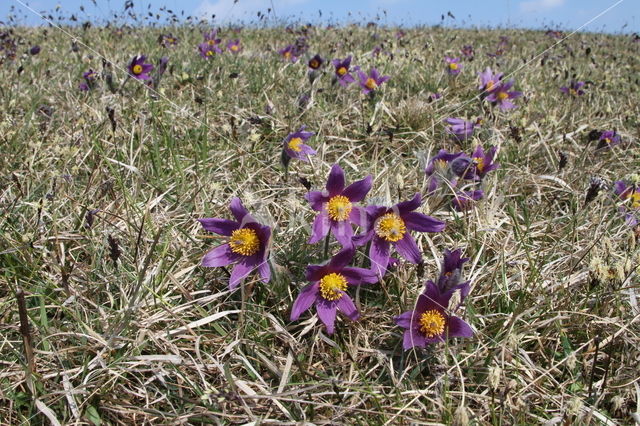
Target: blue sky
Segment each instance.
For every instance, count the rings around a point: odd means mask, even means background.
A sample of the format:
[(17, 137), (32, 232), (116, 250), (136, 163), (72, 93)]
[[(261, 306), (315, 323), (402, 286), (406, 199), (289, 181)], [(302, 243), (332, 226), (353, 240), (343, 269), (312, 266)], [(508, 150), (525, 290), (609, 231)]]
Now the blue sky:
[[(185, 14), (198, 16), (216, 14), (220, 23), (254, 19), (258, 10), (264, 12), (273, 5), (277, 18), (291, 17), (300, 19), (305, 22), (342, 22), (371, 20), (377, 15), (381, 17), (383, 23), (413, 25), (424, 24), (431, 25), (441, 22), (441, 15), (451, 12), (455, 18), (446, 17), (445, 24), (460, 26), (475, 26), (577, 29), (611, 6), (613, 8), (582, 29), (586, 31), (627, 32), (640, 32), (640, 0), (457, 0), (449, 2), (429, 0), (205, 0), (133, 0), (135, 12), (146, 14), (148, 4), (152, 11), (164, 6), (178, 13), (184, 10)], [(97, 6), (90, 0), (1, 0), (0, 5), (0, 19), (5, 19), (13, 4), (19, 16), (28, 16), (21, 21), (32, 25), (38, 23), (39, 18), (20, 4), (25, 3), (37, 11), (53, 11), (57, 6), (68, 14), (77, 13), (80, 20), (105, 20), (114, 12), (123, 10), (124, 0), (96, 0)], [(85, 8), (85, 13), (78, 13), (81, 5)], [(323, 18), (318, 17), (321, 9)]]

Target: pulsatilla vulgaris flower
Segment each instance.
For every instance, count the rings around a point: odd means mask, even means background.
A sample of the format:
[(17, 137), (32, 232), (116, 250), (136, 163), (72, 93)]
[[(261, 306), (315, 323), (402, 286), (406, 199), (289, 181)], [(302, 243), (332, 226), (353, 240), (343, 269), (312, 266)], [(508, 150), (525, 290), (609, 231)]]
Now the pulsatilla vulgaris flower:
[(82, 91), (87, 91), (94, 88), (98, 77), (98, 73), (91, 69), (87, 70), (89, 71), (83, 73), (84, 82), (80, 83), (78, 88)]
[(459, 211), (464, 211), (469, 209), (473, 206), (474, 202), (478, 201), (484, 197), (484, 191), (477, 189), (479, 190), (454, 190), (454, 197), (452, 201), (453, 208)]
[(444, 61), (447, 65), (447, 73), (450, 75), (457, 75), (461, 72), (462, 68), (462, 64), (460, 62), (460, 58), (452, 58), (447, 56)]
[(312, 70), (317, 70), (324, 64), (325, 60), (318, 54), (317, 54), (311, 58), (308, 62), (308, 67)]
[(286, 46), (282, 49), (277, 52), (282, 56), (283, 60), (284, 59), (288, 61), (294, 62), (298, 61), (297, 50), (294, 45), (291, 45), (291, 44)]
[(379, 86), (391, 78), (388, 76), (381, 76), (376, 68), (372, 68), (368, 75), (362, 71), (358, 71), (358, 76), (360, 85), (364, 94), (368, 94), (377, 90)]
[(208, 59), (218, 54), (222, 53), (222, 50), (216, 45), (205, 42), (198, 45), (198, 47), (199, 53), (202, 58)]
[(129, 66), (129, 74), (133, 77), (140, 80), (147, 80), (151, 78), (149, 74), (154, 68), (154, 65), (145, 63), (146, 58), (144, 55), (140, 55), (133, 58)]
[(216, 39), (217, 31), (218, 30), (212, 30), (208, 32), (203, 34), (204, 39), (204, 43), (205, 43), (211, 46), (216, 46), (221, 43), (221, 39), (217, 38)]
[(511, 100), (519, 97), (523, 94), (518, 91), (510, 91), (510, 90), (514, 83), (514, 80), (510, 80), (507, 82), (501, 82), (496, 86), (494, 88), (486, 98), (486, 99), (499, 107), (500, 109), (505, 110), (512, 109), (517, 107)]
[(236, 221), (218, 218), (210, 218), (198, 219), (205, 230), (229, 237), (228, 242), (213, 249), (204, 255), (201, 264), (206, 267), (220, 267), (235, 263), (229, 282), (229, 289), (236, 288), (251, 272), (257, 269), (262, 281), (266, 283), (270, 280), (270, 269), (268, 263), (268, 256), (271, 233), (270, 227), (261, 224), (249, 214), (237, 196), (230, 202), (230, 209)]
[[(620, 211), (624, 212), (627, 225), (634, 227), (640, 223), (640, 188), (637, 183), (629, 184), (621, 180), (614, 182), (614, 191), (624, 203), (620, 208)], [(640, 181), (640, 179), (635, 179), (636, 181)]]
[(236, 40), (229, 40), (226, 46), (229, 51), (235, 54), (240, 52), (242, 48), (240, 44), (240, 40), (238, 39), (234, 39)]
[(597, 148), (599, 149), (606, 148), (610, 148), (617, 145), (621, 144), (621, 138), (619, 134), (614, 130), (613, 131), (603, 131), (600, 135), (598, 144)]
[(453, 293), (441, 293), (432, 281), (427, 281), (424, 292), (418, 297), (414, 310), (405, 312), (395, 318), (396, 324), (405, 329), (403, 337), (403, 349), (407, 350), (413, 347), (423, 347), (427, 344), (442, 342), (447, 338), (460, 337), (472, 337), (474, 333), (470, 326), (463, 320), (447, 312), (450, 299)]
[(176, 46), (178, 42), (178, 38), (169, 33), (170, 34), (164, 34), (160, 36), (158, 41), (163, 47), (167, 48)]
[(568, 95), (575, 96), (580, 96), (584, 95), (584, 91), (582, 89), (583, 86), (584, 88), (585, 82), (581, 81), (574, 81), (572, 80), (569, 85), (569, 86), (559, 88), (561, 89), (559, 90)]
[(364, 234), (354, 237), (353, 243), (359, 246), (371, 241), (369, 255), (372, 264), (371, 268), (377, 274), (381, 276), (385, 274), (389, 262), (391, 246), (395, 246), (398, 253), (409, 262), (416, 264), (420, 262), (422, 257), (415, 240), (409, 231), (428, 232), (441, 232), (445, 227), (445, 223), (432, 217), (415, 211), (421, 204), (421, 195), (417, 192), (412, 200), (401, 202), (391, 207), (375, 206), (369, 206), (365, 209), (367, 213), (366, 226)]
[(494, 74), (490, 67), (487, 67), (483, 72), (479, 73), (480, 83), (478, 88), (482, 91), (486, 93), (492, 92), (501, 80), (503, 76), (503, 73), (498, 73)]
[(481, 121), (479, 118), (475, 121), (469, 121), (459, 118), (448, 118), (444, 121), (449, 125), (446, 129), (447, 133), (453, 135), (458, 141), (462, 141), (472, 136), (475, 128), (480, 126)]
[(437, 283), (437, 288), (441, 294), (445, 294), (449, 292), (455, 292), (456, 290), (460, 290), (461, 303), (466, 297), (470, 290), (470, 281), (462, 281), (462, 272), (463, 264), (470, 259), (461, 257), (462, 251), (458, 249), (452, 251), (447, 249), (445, 249), (439, 277)]
[(351, 246), (353, 234), (352, 223), (359, 225), (366, 219), (366, 212), (360, 207), (353, 204), (363, 200), (371, 188), (372, 184), (372, 177), (368, 176), (345, 187), (345, 178), (343, 170), (338, 164), (333, 164), (328, 178), (325, 191), (310, 191), (305, 197), (310, 203), (313, 209), (319, 212), (314, 220), (312, 233), (309, 243), (314, 244), (326, 236), (330, 230), (343, 247)]
[(469, 59), (473, 59), (474, 57), (474, 49), (472, 45), (464, 45), (461, 50), (462, 55), (467, 58)]
[(334, 78), (341, 86), (345, 87), (352, 83), (356, 81), (350, 73), (350, 66), (352, 58), (353, 57), (349, 56), (343, 60), (339, 59), (334, 59), (331, 64), (334, 66), (335, 70)]
[(484, 178), (486, 174), (498, 168), (499, 168), (499, 164), (494, 162), (495, 157), (497, 149), (497, 147), (491, 147), (485, 152), (481, 145), (477, 145), (472, 155), (472, 159), (475, 166), (475, 175), (480, 179)]
[(433, 193), (438, 187), (442, 181), (448, 182), (451, 186), (455, 187), (459, 178), (472, 179), (474, 175), (474, 170), (472, 166), (473, 160), (463, 152), (455, 153), (450, 153), (445, 149), (441, 149), (436, 156), (431, 158), (425, 170), (425, 173), (428, 179), (427, 185), (429, 194)]
[(333, 334), (336, 314), (338, 310), (351, 320), (359, 319), (359, 313), (352, 300), (346, 292), (348, 287), (363, 284), (372, 284), (378, 282), (378, 277), (372, 271), (361, 268), (347, 266), (351, 261), (354, 254), (354, 249), (350, 247), (339, 252), (326, 265), (308, 265), (306, 272), (306, 279), (312, 283), (303, 288), (293, 304), (290, 320), (296, 322), (302, 313), (309, 309), (314, 303), (319, 318), (324, 324), (329, 335)]
[(295, 158), (308, 163), (308, 156), (316, 154), (316, 151), (312, 148), (304, 143), (311, 137), (315, 134), (314, 133), (305, 131), (306, 126), (301, 126), (299, 130), (288, 135), (284, 140), (283, 151), (291, 158)]

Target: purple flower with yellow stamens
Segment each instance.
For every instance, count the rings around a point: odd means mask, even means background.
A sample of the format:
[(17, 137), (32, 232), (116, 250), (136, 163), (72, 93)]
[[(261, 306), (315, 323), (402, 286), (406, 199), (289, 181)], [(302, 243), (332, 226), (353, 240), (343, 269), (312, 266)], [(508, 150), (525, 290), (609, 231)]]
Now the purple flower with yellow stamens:
[(495, 157), (497, 150), (496, 146), (491, 147), (485, 152), (481, 145), (478, 145), (475, 149), (471, 156), (475, 167), (475, 174), (479, 179), (483, 179), (487, 173), (498, 168), (499, 168), (499, 164), (494, 162)]
[(377, 90), (379, 86), (391, 78), (388, 76), (381, 76), (376, 68), (372, 68), (368, 75), (362, 71), (358, 71), (358, 76), (360, 85), (364, 94), (368, 94)]
[(472, 167), (473, 161), (469, 156), (462, 152), (454, 153), (450, 153), (445, 149), (441, 149), (438, 154), (430, 159), (426, 168), (425, 173), (427, 177), (427, 188), (428, 194), (433, 193), (444, 180), (451, 186), (455, 187), (459, 178), (470, 179), (474, 178), (474, 167)]
[(318, 54), (317, 54), (311, 58), (308, 62), (308, 67), (312, 70), (317, 70), (324, 64), (325, 60)]
[(134, 78), (141, 80), (148, 80), (151, 78), (149, 74), (154, 68), (154, 65), (145, 63), (146, 56), (142, 55), (138, 55), (133, 58), (128, 68), (129, 74)]
[(608, 131), (603, 131), (600, 135), (598, 144), (597, 149), (610, 148), (617, 145), (621, 144), (621, 138), (619, 134), (614, 130), (610, 130)]
[(464, 190), (463, 191), (455, 190), (454, 193), (454, 197), (452, 200), (452, 204), (455, 210), (460, 211), (464, 211), (469, 210), (473, 206), (475, 202), (483, 198), (484, 194), (483, 190), (472, 190), (468, 191)]
[(424, 347), (428, 344), (443, 342), (448, 338), (459, 337), (473, 337), (474, 333), (469, 324), (460, 318), (447, 313), (452, 292), (442, 294), (432, 281), (427, 281), (424, 291), (418, 298), (414, 310), (405, 312), (394, 318), (397, 325), (405, 329), (403, 337), (403, 349), (407, 350), (413, 347)]
[(307, 157), (311, 155), (315, 155), (317, 152), (312, 148), (304, 143), (315, 133), (311, 132), (307, 132), (303, 130), (307, 127), (303, 125), (298, 131), (289, 134), (283, 141), (284, 146), (283, 147), (284, 152), (291, 158), (295, 158), (307, 162), (309, 161)]
[(228, 242), (213, 249), (204, 255), (201, 264), (206, 267), (220, 267), (235, 264), (230, 277), (229, 288), (234, 290), (252, 271), (257, 270), (263, 283), (269, 282), (271, 273), (268, 263), (268, 258), (271, 234), (271, 227), (261, 224), (249, 214), (239, 198), (235, 197), (231, 200), (230, 209), (236, 221), (219, 218), (210, 218), (198, 219), (205, 230), (228, 237)]
[(352, 71), (350, 68), (352, 57), (353, 56), (349, 56), (343, 60), (339, 59), (335, 59), (331, 62), (335, 69), (334, 78), (342, 87), (347, 87), (351, 83), (355, 82), (354, 77), (349, 73)]
[(445, 248), (443, 259), (441, 265), (441, 269), (437, 284), (437, 288), (441, 294), (453, 293), (457, 290), (460, 290), (460, 303), (466, 298), (470, 290), (470, 281), (462, 281), (462, 265), (470, 259), (461, 257), (462, 251), (458, 249), (451, 251)]
[(198, 45), (198, 47), (199, 53), (202, 58), (209, 59), (218, 54), (222, 53), (222, 51), (217, 45), (213, 44), (209, 44), (205, 42)]
[(204, 42), (205, 43), (211, 46), (216, 46), (221, 43), (221, 39), (217, 38), (216, 39), (217, 31), (218, 30), (212, 30), (208, 32), (203, 34)]
[(168, 34), (162, 34), (159, 38), (159, 42), (162, 47), (167, 48), (175, 47), (178, 43), (179, 39), (170, 33)]
[(83, 76), (84, 82), (80, 83), (78, 87), (80, 91), (88, 91), (94, 88), (98, 77), (98, 73), (91, 69), (89, 69), (89, 70), (83, 73)]
[(334, 334), (334, 327), (337, 311), (341, 312), (352, 321), (359, 319), (359, 313), (351, 298), (346, 291), (349, 286), (355, 286), (363, 284), (372, 284), (378, 282), (378, 276), (368, 269), (347, 266), (351, 261), (355, 252), (354, 247), (348, 247), (339, 252), (327, 263), (323, 265), (308, 265), (306, 272), (306, 277), (311, 283), (301, 290), (292, 307), (290, 320), (295, 321), (299, 319), (300, 315), (314, 305), (319, 318), (324, 324), (329, 335)]
[(487, 94), (493, 91), (498, 84), (502, 80), (504, 73), (498, 73), (494, 74), (490, 67), (486, 67), (485, 71), (479, 73), (480, 83), (479, 89)]
[(582, 89), (582, 88), (585, 84), (585, 82), (581, 81), (576, 81), (572, 80), (569, 85), (570, 86), (565, 87), (561, 87), (559, 90), (568, 95), (575, 96), (581, 96), (585, 93)]
[(365, 209), (367, 214), (364, 233), (353, 238), (354, 244), (360, 246), (371, 241), (369, 255), (372, 265), (372, 270), (381, 277), (386, 272), (389, 261), (391, 246), (395, 246), (398, 253), (406, 260), (415, 264), (420, 263), (422, 257), (415, 240), (409, 231), (428, 232), (432, 233), (442, 231), (445, 227), (445, 223), (432, 217), (414, 211), (421, 206), (421, 195), (417, 192), (412, 200), (401, 202), (391, 207), (377, 206), (369, 206)]
[(480, 126), (480, 119), (473, 121), (468, 121), (461, 118), (448, 118), (444, 120), (449, 126), (445, 130), (450, 134), (454, 136), (456, 140), (463, 141), (467, 139), (472, 136), (475, 128)]
[(506, 82), (501, 82), (496, 86), (493, 89), (486, 98), (487, 100), (491, 102), (496, 106), (503, 110), (507, 110), (512, 109), (517, 107), (511, 100), (519, 97), (523, 94), (518, 91), (510, 91), (510, 90), (514, 83), (513, 79)]
[(234, 40), (229, 40), (226, 46), (229, 51), (235, 54), (239, 53), (242, 49), (239, 38)]
[(472, 60), (474, 57), (474, 53), (475, 55), (474, 49), (472, 45), (464, 45), (461, 50), (462, 55), (468, 59)]
[(447, 73), (450, 75), (458, 75), (461, 71), (463, 66), (460, 62), (460, 58), (453, 58), (446, 56), (444, 60), (447, 65)]
[(279, 50), (278, 52), (281, 56), (284, 59), (291, 62), (297, 62), (298, 58), (297, 54), (297, 50), (294, 46), (290, 44)]
[(621, 212), (625, 213), (625, 221), (628, 226), (634, 227), (640, 223), (640, 187), (635, 184), (629, 184), (621, 180), (614, 182), (614, 193), (623, 201), (623, 205), (619, 207)]
[(330, 231), (343, 247), (351, 246), (353, 234), (352, 224), (361, 225), (366, 218), (366, 213), (364, 209), (353, 204), (363, 200), (371, 188), (373, 179), (370, 175), (345, 187), (345, 178), (343, 170), (338, 164), (333, 164), (324, 191), (311, 191), (304, 197), (310, 202), (312, 209), (319, 212), (316, 217), (313, 224), (311, 237), (308, 243), (313, 244), (324, 238)]

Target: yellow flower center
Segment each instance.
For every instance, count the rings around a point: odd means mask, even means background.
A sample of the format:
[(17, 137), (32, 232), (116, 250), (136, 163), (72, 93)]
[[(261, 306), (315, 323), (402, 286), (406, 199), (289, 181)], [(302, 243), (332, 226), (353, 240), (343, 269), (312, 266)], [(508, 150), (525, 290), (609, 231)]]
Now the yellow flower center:
[(494, 85), (494, 82), (491, 80), (490, 80), (486, 83), (485, 90), (489, 91), (493, 89)]
[(229, 243), (232, 252), (246, 256), (250, 256), (256, 253), (259, 249), (260, 245), (260, 241), (255, 230), (248, 228), (241, 228), (233, 231)]
[(285, 51), (283, 54), (284, 57), (288, 59), (289, 57), (290, 59), (291, 53), (290, 51), (289, 51)]
[(292, 137), (288, 143), (288, 148), (295, 152), (301, 152), (302, 150), (301, 146), (303, 141), (300, 137), (294, 137), (293, 139)]
[(638, 191), (634, 191), (630, 193), (625, 197), (631, 200), (631, 207), (634, 208), (640, 208), (640, 192)]
[(339, 299), (343, 296), (342, 292), (346, 291), (347, 287), (347, 281), (345, 277), (341, 274), (337, 273), (331, 273), (324, 276), (320, 281), (320, 292), (322, 297), (326, 300), (330, 301), (334, 301)]
[(401, 217), (394, 213), (387, 213), (377, 220), (374, 226), (374, 230), (379, 237), (390, 242), (396, 242), (403, 238), (403, 237), (406, 232), (406, 227), (404, 222)]
[(508, 93), (506, 92), (500, 92), (497, 94), (497, 98), (501, 101), (503, 101), (509, 97)]
[(570, 95), (575, 95), (573, 96), (577, 95), (577, 90), (572, 88), (570, 88), (569, 91)]
[(344, 76), (347, 72), (347, 68), (343, 66), (341, 67), (339, 67), (336, 72), (340, 76)]
[(214, 55), (214, 51), (212, 50), (207, 50), (206, 55), (207, 56), (212, 56)]
[(137, 64), (132, 67), (132, 72), (136, 75), (137, 75), (141, 74), (143, 69), (141, 65)]
[(341, 195), (337, 195), (330, 199), (327, 205), (327, 211), (330, 218), (336, 221), (342, 221), (347, 220), (349, 216), (352, 209), (352, 204), (349, 199), (345, 196)]
[(477, 169), (478, 170), (481, 172), (483, 171), (485, 166), (483, 157), (474, 157), (473, 159)]
[(435, 165), (437, 169), (441, 170), (445, 170), (447, 166), (447, 162), (446, 161), (442, 159), (439, 159), (435, 161)]
[(366, 82), (365, 85), (368, 89), (373, 90), (376, 88), (377, 88), (378, 84), (376, 82), (373, 78), (369, 77)]
[(612, 143), (612, 139), (608, 138), (605, 138), (604, 141), (606, 144), (610, 144)]
[(430, 310), (421, 314), (419, 321), (419, 329), (427, 338), (431, 338), (442, 335), (444, 333), (446, 321), (443, 315), (439, 311), (435, 310)]
[(313, 69), (317, 69), (320, 65), (318, 61), (314, 59), (312, 59), (309, 64), (309, 66)]
[(231, 45), (231, 50), (234, 51), (234, 52), (239, 50), (239, 46), (235, 44)]
[(450, 69), (453, 70), (457, 70), (458, 68), (458, 64), (456, 63), (450, 63), (449, 66)]
[(215, 40), (208, 40), (207, 43), (208, 45), (212, 46), (216, 44)]

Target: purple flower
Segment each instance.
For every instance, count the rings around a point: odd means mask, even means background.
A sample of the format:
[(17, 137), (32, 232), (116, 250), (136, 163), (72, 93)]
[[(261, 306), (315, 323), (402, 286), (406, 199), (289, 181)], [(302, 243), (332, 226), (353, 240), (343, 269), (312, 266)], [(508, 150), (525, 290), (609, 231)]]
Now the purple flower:
[(239, 38), (234, 40), (229, 40), (226, 46), (229, 51), (235, 54), (239, 53), (242, 49)]
[(462, 265), (470, 259), (461, 257), (462, 251), (458, 249), (452, 251), (445, 249), (439, 277), (437, 283), (437, 288), (441, 294), (454, 293), (456, 290), (460, 290), (461, 303), (469, 293), (470, 289), (470, 281), (462, 281)]
[(445, 149), (441, 149), (436, 156), (431, 158), (425, 170), (427, 178), (428, 194), (433, 193), (438, 187), (443, 180), (447, 182), (452, 186), (455, 187), (459, 178), (472, 179), (474, 176), (474, 171), (472, 166), (473, 160), (463, 152), (455, 153), (450, 153)]
[(376, 68), (372, 68), (368, 75), (362, 71), (358, 71), (358, 76), (360, 85), (364, 94), (368, 94), (376, 90), (379, 86), (391, 78), (388, 76), (381, 76)]
[(165, 48), (175, 47), (176, 46), (178, 42), (178, 38), (169, 33), (170, 34), (162, 34), (159, 38), (158, 42), (159, 41), (160, 45), (164, 47)]
[(304, 143), (315, 133), (311, 132), (307, 132), (303, 130), (307, 127), (303, 125), (298, 131), (289, 134), (284, 140), (284, 144), (283, 148), (285, 153), (291, 158), (295, 158), (307, 162), (309, 161), (306, 156), (315, 155), (316, 151), (312, 148)]
[(481, 190), (461, 191), (457, 190), (454, 193), (454, 197), (452, 200), (452, 204), (455, 210), (462, 211), (468, 210), (473, 207), (473, 204), (477, 201), (483, 198), (484, 192)]
[(148, 80), (151, 78), (149, 74), (154, 68), (153, 65), (145, 63), (146, 58), (144, 55), (134, 56), (128, 68), (129, 74), (134, 78), (141, 80)]
[(291, 44), (278, 51), (278, 52), (282, 57), (284, 59), (291, 62), (297, 62), (298, 58), (296, 54), (296, 50), (298, 50)]
[(512, 91), (508, 90), (515, 84), (513, 79), (506, 82), (500, 82), (489, 94), (486, 99), (499, 107), (500, 109), (505, 110), (512, 109), (517, 107), (511, 100), (519, 97), (523, 94), (518, 91)]
[(467, 58), (469, 59), (473, 59), (474, 57), (474, 49), (472, 45), (464, 45), (461, 50), (462, 55)]
[(95, 86), (98, 75), (97, 72), (96, 72), (91, 69), (90, 69), (82, 74), (85, 81), (80, 83), (78, 87), (80, 91), (88, 91), (94, 88)]
[(475, 121), (467, 121), (463, 119), (459, 118), (448, 118), (444, 121), (449, 125), (446, 129), (447, 133), (452, 135), (459, 141), (463, 141), (467, 139), (472, 136), (474, 131), (475, 127), (479, 127), (481, 120), (479, 119)]
[(41, 49), (39, 45), (34, 45), (36, 46), (31, 47), (29, 51), (30, 54), (35, 56), (36, 55), (40, 53)]
[(621, 138), (619, 134), (614, 130), (613, 131), (609, 130), (610, 131), (603, 131), (600, 136), (598, 144), (597, 149), (610, 148), (617, 145), (621, 144)]
[(623, 181), (619, 180), (614, 183), (614, 190), (615, 194), (619, 196), (626, 204), (629, 209), (638, 210), (640, 209), (640, 188), (635, 185), (629, 185)]
[(414, 310), (405, 312), (394, 318), (397, 325), (405, 329), (403, 340), (403, 349), (408, 350), (415, 346), (424, 348), (426, 344), (442, 342), (447, 338), (460, 337), (472, 337), (474, 333), (470, 326), (463, 320), (447, 312), (450, 299), (453, 293), (451, 292), (443, 294), (439, 292), (438, 287), (431, 281), (427, 281), (424, 292), (418, 297)]
[(415, 240), (408, 231), (429, 232), (441, 232), (445, 227), (445, 223), (434, 218), (415, 211), (421, 204), (421, 195), (417, 192), (412, 200), (401, 202), (391, 207), (377, 206), (370, 206), (366, 208), (367, 217), (364, 234), (354, 237), (353, 241), (358, 247), (372, 241), (369, 253), (372, 265), (372, 270), (382, 277), (386, 271), (389, 262), (391, 246), (395, 246), (398, 253), (406, 260), (415, 264), (420, 263), (422, 257)]
[(481, 145), (478, 145), (472, 154), (472, 159), (475, 166), (475, 175), (480, 179), (484, 178), (487, 173), (498, 168), (499, 168), (499, 164), (494, 162), (495, 157), (497, 149), (497, 147), (491, 147), (485, 152)]
[(453, 58), (446, 56), (444, 61), (447, 65), (447, 71), (449, 75), (458, 75), (461, 71), (463, 66), (460, 63), (460, 58)]
[(559, 90), (568, 95), (575, 96), (580, 96), (584, 95), (584, 90), (583, 92), (582, 88), (585, 84), (585, 82), (579, 81), (574, 81), (572, 80), (569, 85), (568, 87), (561, 87)]
[(553, 38), (560, 39), (564, 37), (564, 33), (562, 31), (554, 30), (548, 30), (545, 34)]
[(263, 283), (269, 282), (271, 273), (268, 263), (268, 258), (271, 233), (270, 227), (261, 224), (249, 214), (239, 198), (235, 197), (231, 200), (230, 209), (236, 221), (218, 218), (210, 218), (198, 219), (205, 230), (229, 237), (229, 241), (211, 250), (204, 255), (201, 264), (206, 267), (220, 267), (235, 263), (229, 282), (229, 288), (234, 289), (253, 271), (257, 269)]
[(346, 292), (348, 287), (363, 284), (372, 284), (378, 282), (378, 277), (370, 270), (347, 266), (351, 261), (355, 251), (351, 246), (339, 252), (326, 265), (308, 265), (306, 272), (306, 279), (312, 283), (302, 289), (294, 303), (291, 312), (290, 320), (295, 321), (299, 319), (300, 315), (314, 305), (319, 318), (324, 324), (329, 335), (334, 334), (334, 326), (337, 310), (341, 311), (348, 318), (354, 321), (359, 318), (359, 313), (352, 300)]
[(199, 53), (202, 58), (208, 59), (212, 57), (217, 53), (218, 54), (222, 53), (222, 50), (216, 45), (218, 44), (211, 44), (209, 43), (205, 42), (198, 45), (198, 47)]
[(311, 58), (308, 62), (308, 67), (312, 70), (317, 70), (324, 64), (325, 60), (318, 54), (317, 54)]
[(314, 220), (312, 233), (309, 243), (313, 244), (324, 238), (330, 231), (343, 247), (351, 246), (353, 234), (352, 224), (360, 225), (366, 217), (366, 212), (361, 208), (352, 204), (362, 201), (371, 188), (373, 179), (370, 175), (345, 187), (345, 178), (343, 170), (338, 164), (334, 164), (327, 180), (325, 191), (310, 191), (305, 198), (310, 202), (312, 209), (319, 212)]
[(354, 77), (350, 73), (350, 66), (352, 58), (353, 57), (349, 56), (343, 60), (339, 59), (335, 59), (331, 62), (335, 69), (335, 73), (334, 77), (337, 81), (342, 87), (347, 87), (351, 83), (355, 82)]
[(221, 39), (217, 38), (216, 39), (217, 31), (218, 30), (212, 30), (208, 32), (203, 34), (204, 42), (205, 43), (211, 46), (216, 46), (221, 43)]
[(503, 77), (503, 73), (499, 73), (493, 74), (493, 73), (490, 67), (486, 67), (485, 71), (479, 73), (480, 81), (480, 85), (478, 88), (482, 91), (488, 93), (492, 92), (501, 80)]

